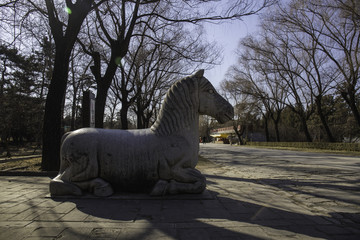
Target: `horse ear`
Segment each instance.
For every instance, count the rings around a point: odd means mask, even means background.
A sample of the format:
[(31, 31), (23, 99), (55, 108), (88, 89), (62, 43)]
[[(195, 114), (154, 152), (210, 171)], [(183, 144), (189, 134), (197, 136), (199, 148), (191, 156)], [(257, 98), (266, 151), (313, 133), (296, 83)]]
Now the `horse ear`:
[(202, 78), (204, 73), (204, 69), (200, 69), (202, 70), (199, 70), (193, 75), (198, 78)]

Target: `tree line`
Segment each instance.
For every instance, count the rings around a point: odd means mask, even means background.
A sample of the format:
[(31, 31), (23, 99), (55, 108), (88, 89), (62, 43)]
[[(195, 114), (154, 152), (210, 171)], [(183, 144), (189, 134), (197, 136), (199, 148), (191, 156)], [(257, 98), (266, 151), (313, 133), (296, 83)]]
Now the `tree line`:
[(218, 1), (125, 0), (121, 1), (113, 0), (44, 0), (7, 0), (0, 3), (1, 61), (1, 121), (1, 140), (6, 143), (10, 138), (15, 136), (15, 129), (22, 129), (20, 139), (34, 137), (43, 143), (42, 170), (57, 170), (59, 166), (59, 151), (63, 124), (70, 124), (72, 130), (78, 127), (78, 118), (81, 114), (80, 104), (82, 93), (88, 90), (96, 91), (95, 112), (95, 125), (100, 128), (104, 126), (104, 120), (112, 127), (118, 111), (121, 129), (129, 128), (129, 115), (135, 116), (137, 128), (148, 127), (156, 117), (159, 105), (167, 89), (175, 79), (190, 73), (201, 67), (206, 68), (219, 62), (220, 50), (213, 44), (205, 41), (201, 22), (210, 21), (217, 23), (223, 20), (237, 20), (247, 15), (254, 14), (274, 3), (274, 0), (252, 1), (244, 0), (230, 1), (225, 4)]
[(221, 84), (224, 93), (235, 102), (238, 110), (238, 121), (244, 128), (250, 126), (264, 130), (267, 141), (326, 141), (330, 142), (343, 141), (359, 141), (360, 133), (360, 95), (359, 91), (360, 45), (360, 5), (358, 0), (328, 0), (324, 1), (310, 0), (294, 0), (288, 2), (278, 3), (261, 16), (260, 31), (241, 40), (237, 53), (238, 61), (228, 72), (227, 77)]

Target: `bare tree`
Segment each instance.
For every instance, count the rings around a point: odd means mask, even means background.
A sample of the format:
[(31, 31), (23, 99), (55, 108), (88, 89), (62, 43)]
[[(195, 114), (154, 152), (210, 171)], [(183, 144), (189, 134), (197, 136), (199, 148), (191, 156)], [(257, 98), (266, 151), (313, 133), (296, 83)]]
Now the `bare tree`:
[(335, 79), (338, 75), (332, 68), (328, 56), (319, 49), (317, 41), (305, 34), (297, 31), (285, 24), (280, 24), (276, 21), (272, 24), (273, 14), (269, 14), (267, 18), (264, 19), (263, 28), (266, 33), (266, 38), (270, 38), (278, 42), (278, 45), (286, 46), (287, 50), (286, 49), (287, 58), (290, 58), (296, 68), (296, 72), (289, 68), (283, 68), (287, 71), (291, 71), (298, 79), (297, 85), (298, 84), (308, 90), (310, 95), (307, 97), (311, 100), (310, 104), (314, 103), (316, 107), (317, 113), (320, 118), (323, 127), (329, 141), (334, 142), (335, 140), (329, 126), (323, 110), (323, 97), (331, 91), (332, 91), (335, 85)]
[(242, 45), (257, 52), (257, 61), (260, 63), (266, 63), (269, 67), (268, 71), (277, 73), (280, 86), (289, 93), (285, 95), (287, 99), (284, 103), (294, 111), (299, 117), (302, 126), (302, 130), (306, 137), (307, 141), (311, 142), (312, 138), (308, 128), (307, 121), (314, 111), (313, 99), (311, 93), (302, 80), (301, 75), (304, 74), (304, 70), (296, 61), (291, 53), (293, 50), (291, 47), (289, 38), (285, 35), (284, 37), (274, 38), (270, 36), (265, 31), (263, 38), (259, 40), (252, 38), (251, 37), (242, 41)]
[[(39, 35), (38, 31), (43, 33), (47, 31), (51, 32), (52, 37), (55, 44), (55, 54), (54, 58), (51, 78), (47, 94), (45, 106), (45, 112), (43, 126), (43, 147), (42, 170), (58, 170), (59, 166), (60, 141), (61, 137), (61, 122), (63, 114), (63, 108), (68, 78), (70, 57), (80, 29), (84, 20), (93, 7), (98, 5), (106, 0), (79, 0), (75, 2), (69, 0), (61, 1), (46, 0), (45, 5), (41, 2), (37, 0), (30, 0), (26, 1), (20, 0), (18, 1), (13, 1), (14, 13), (21, 15), (20, 19), (14, 19), (15, 24), (20, 26), (19, 30), (13, 32), (14, 41), (24, 36), (30, 36), (28, 42), (32, 43), (35, 36)], [(41, 28), (47, 20), (48, 23), (47, 28)], [(38, 19), (46, 20), (39, 23)], [(27, 31), (22, 31), (25, 26)], [(40, 34), (41, 37), (48, 34)], [(35, 32), (34, 28), (40, 30)]]
[(106, 123), (107, 121), (108, 125), (107, 127), (111, 129), (115, 128), (119, 128), (118, 123), (117, 125), (118, 119), (118, 107), (120, 103), (121, 103), (119, 98), (116, 95), (113, 88), (112, 87), (110, 93), (109, 91), (108, 100), (106, 106), (109, 111), (108, 111)]
[[(241, 47), (237, 53), (239, 57), (237, 64), (232, 66), (228, 71), (227, 78), (223, 83), (228, 91), (232, 92), (233, 98), (237, 98), (242, 95), (246, 95), (252, 98), (257, 104), (258, 109), (262, 114), (265, 125), (265, 134), (268, 141), (270, 140), (270, 135), (268, 131), (268, 121), (272, 120), (275, 127), (276, 140), (280, 142), (279, 124), (281, 113), (285, 106), (285, 100), (287, 96), (287, 89), (282, 85), (281, 85), (279, 80), (280, 76), (276, 71), (274, 71), (272, 66), (266, 58), (262, 56), (262, 52), (253, 45), (249, 48)], [(251, 39), (244, 40), (244, 43), (249, 42), (254, 42), (255, 40), (251, 38)]]
[(359, 54), (360, 42), (359, 1), (353, 0), (329, 0), (322, 2), (310, 0), (304, 1), (295, 1), (288, 7), (279, 7), (279, 15), (273, 19), (273, 21), (284, 24), (295, 31), (307, 35), (316, 44), (316, 48), (324, 53), (332, 61), (334, 69), (337, 69), (339, 75), (337, 79), (337, 89), (350, 108), (359, 127), (360, 127), (360, 119), (358, 95), (359, 93), (359, 75), (360, 63)]
[[(333, 94), (336, 88), (340, 94), (349, 106), (356, 120), (358, 119), (359, 62), (358, 58), (360, 37), (359, 32), (359, 4), (355, 1), (330, 0), (322, 2), (310, 0), (291, 2), (288, 6), (278, 5), (275, 10), (267, 14), (263, 19), (262, 30), (258, 38), (250, 37), (242, 41), (243, 52), (240, 67), (233, 73), (237, 76), (244, 94), (244, 88), (251, 96), (266, 96), (263, 86), (267, 79), (274, 83), (287, 93), (284, 103), (298, 115), (302, 125), (302, 129), (308, 141), (313, 140), (307, 126), (307, 121), (316, 109), (323, 128), (329, 141), (336, 141), (323, 109), (324, 104), (323, 97), (329, 94)], [(254, 76), (262, 72), (261, 82)], [(270, 106), (264, 100), (262, 106)], [(258, 98), (260, 99), (269, 99), (269, 97)]]
[(86, 57), (88, 56), (83, 53), (79, 47), (75, 47), (72, 53), (70, 61), (69, 81), (67, 93), (68, 100), (71, 105), (71, 116), (70, 129), (73, 131), (81, 126), (76, 126), (76, 119), (79, 114), (79, 108), (81, 97), (85, 90), (89, 90), (93, 84), (93, 80), (89, 70), (91, 63)]
[[(43, 146), (42, 169), (45, 170), (58, 170), (59, 166), (59, 159), (61, 132), (62, 106), (65, 95), (68, 77), (70, 56), (84, 20), (93, 7), (96, 7), (104, 1), (95, 2), (94, 0), (79, 0), (74, 3), (69, 0), (65, 0), (66, 6), (62, 3), (55, 4), (54, 1), (46, 0), (46, 10), (42, 9), (34, 3), (34, 7), (48, 16), (49, 23), (56, 47), (54, 67), (49, 89), (46, 100), (44, 121), (43, 134)], [(58, 9), (64, 9), (66, 8), (68, 13), (66, 17), (62, 16)]]
[[(170, 29), (160, 34), (164, 35), (159, 37), (163, 41), (154, 41), (143, 34), (135, 37), (133, 46), (128, 55), (120, 66), (121, 72), (121, 81), (113, 83), (117, 91), (117, 96), (121, 99), (122, 103), (121, 116), (123, 128), (127, 126), (127, 111), (131, 105), (137, 116), (137, 123), (138, 128), (149, 127), (154, 116), (155, 111), (164, 94), (164, 89), (166, 91), (174, 80), (181, 77), (182, 74), (189, 72), (201, 65), (205, 62), (210, 63), (216, 63), (218, 56), (218, 50), (211, 45), (204, 44), (200, 41), (190, 40), (184, 36), (189, 36), (190, 34), (178, 26), (176, 29)], [(198, 31), (198, 35), (192, 34), (199, 38), (202, 34)]]
[[(256, 124), (258, 118), (262, 112), (263, 108), (262, 102), (257, 98), (258, 96), (254, 91), (252, 83), (243, 75), (239, 71), (239, 69), (234, 66), (227, 72), (227, 79), (221, 82), (221, 90), (226, 96), (228, 93), (227, 99), (234, 102), (235, 115), (233, 123), (233, 128), (236, 134), (241, 145), (246, 144), (243, 140), (247, 130), (254, 128)], [(240, 129), (238, 128), (240, 125)]]
[[(39, 15), (49, 23), (46, 31), (51, 32), (55, 46), (54, 64), (46, 100), (43, 130), (43, 156), (42, 169), (47, 170), (57, 170), (59, 166), (59, 155), (63, 106), (68, 78), (70, 58), (76, 40), (86, 18), (93, 9), (97, 20), (97, 25), (89, 24), (96, 27), (91, 30), (98, 31), (103, 43), (108, 42), (112, 52), (106, 63), (110, 65), (104, 71), (104, 66), (94, 45), (85, 45), (92, 51), (94, 62), (92, 70), (98, 85), (97, 104), (97, 111), (103, 114), (97, 114), (97, 125), (101, 127), (107, 92), (120, 60), (125, 56), (131, 43), (131, 39), (135, 34), (134, 29), (137, 24), (146, 24), (146, 19), (154, 16), (160, 20), (158, 28), (179, 23), (189, 23), (196, 24), (200, 21), (230, 19), (240, 19), (245, 16), (256, 13), (274, 2), (274, 0), (265, 0), (258, 2), (245, 0), (235, 1), (226, 6), (216, 1), (164, 1), (171, 11), (164, 12), (169, 14), (160, 14), (161, 11), (154, 11), (160, 4), (159, 0), (112, 1), (108, 0), (79, 0), (75, 1), (67, 0), (45, 0), (45, 6), (40, 0), (9, 0), (1, 3), (0, 8), (12, 7), (16, 13), (22, 12), (20, 21), (27, 19), (30, 27), (33, 20)], [(15, 27), (10, 29), (1, 28), (11, 36), (14, 42), (24, 36), (20, 28)], [(116, 27), (108, 28), (108, 20), (117, 23)], [(18, 24), (19, 18), (6, 19)], [(114, 7), (109, 10), (108, 6), (113, 6), (118, 3), (117, 11)], [(33, 30), (30, 35), (34, 36), (37, 32)], [(155, 34), (152, 34), (153, 39), (157, 39)], [(5, 23), (3, 15), (0, 20)], [(102, 7), (102, 3), (110, 3)], [(155, 33), (156, 29), (151, 30)]]
[[(108, 1), (100, 7), (96, 9), (96, 29), (102, 29), (96, 33), (103, 43), (110, 48), (108, 57), (99, 53), (92, 41), (87, 49), (83, 43), (84, 50), (92, 56), (94, 60), (94, 64), (91, 68), (97, 82), (96, 110), (96, 127), (102, 127), (103, 123), (103, 118), (107, 92), (115, 75), (120, 62), (125, 56), (131, 44), (131, 39), (136, 36), (143, 35), (159, 44), (166, 44), (166, 38), (158, 38), (162, 33), (172, 27), (172, 29), (181, 27), (186, 23), (197, 24), (202, 21), (218, 21), (228, 19), (240, 19), (245, 16), (256, 13), (262, 9), (274, 3), (274, 0), (264, 0), (260, 2), (254, 3), (250, 1), (237, 1), (220, 8), (216, 1), (199, 2), (197, 1), (182, 1), (178, 2), (168, 1), (138, 1)], [(176, 47), (175, 45), (168, 45), (168, 47), (180, 54), (183, 53), (183, 48)], [(193, 44), (201, 39), (193, 38)], [(189, 32), (188, 38), (192, 38), (192, 34)], [(187, 59), (189, 56), (182, 55)], [(101, 70), (104, 66), (106, 70)], [(142, 29), (146, 29), (145, 33)]]

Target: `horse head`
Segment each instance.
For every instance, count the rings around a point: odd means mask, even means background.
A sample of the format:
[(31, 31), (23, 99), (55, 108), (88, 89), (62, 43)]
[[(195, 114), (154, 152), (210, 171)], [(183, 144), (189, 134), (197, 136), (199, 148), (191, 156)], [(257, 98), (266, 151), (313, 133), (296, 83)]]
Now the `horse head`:
[(234, 110), (231, 104), (227, 101), (219, 94), (217, 92), (211, 83), (203, 75), (205, 70), (200, 70), (194, 74), (194, 78), (195, 77), (199, 79), (199, 114), (208, 115), (215, 118), (219, 123), (224, 123), (234, 118)]

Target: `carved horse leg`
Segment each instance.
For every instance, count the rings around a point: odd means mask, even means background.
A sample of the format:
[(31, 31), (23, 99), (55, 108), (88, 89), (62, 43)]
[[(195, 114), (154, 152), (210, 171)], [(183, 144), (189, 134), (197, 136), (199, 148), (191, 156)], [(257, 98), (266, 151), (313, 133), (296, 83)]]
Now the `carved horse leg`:
[(77, 186), (72, 183), (65, 181), (64, 182), (61, 178), (61, 175), (59, 175), (50, 181), (50, 186), (49, 184), (50, 190), (49, 188), (51, 195), (57, 196), (66, 195), (74, 195), (78, 196), (82, 195), (82, 190)]
[(164, 180), (159, 180), (154, 187), (150, 194), (150, 195), (155, 196), (163, 195), (168, 194), (191, 193), (201, 193), (205, 190), (206, 186), (206, 179), (201, 173), (201, 172), (196, 169), (190, 168), (185, 168), (183, 169), (176, 169), (173, 173), (173, 179), (169, 180), (170, 181)]
[(112, 195), (114, 192), (110, 184), (101, 178), (97, 178), (87, 181), (73, 182), (69, 182), (61, 180), (60, 177), (62, 175), (59, 175), (50, 181), (50, 193), (53, 195), (74, 195), (79, 196), (83, 194), (82, 190), (85, 190), (92, 193), (97, 196), (106, 197)]
[(180, 168), (173, 171), (173, 173), (174, 179), (170, 181), (170, 185), (168, 189), (168, 193), (172, 194), (183, 193), (200, 193), (204, 191), (206, 187), (206, 179), (201, 173), (199, 170), (192, 168)]
[(112, 195), (114, 192), (112, 186), (107, 182), (101, 178), (98, 177), (98, 178), (93, 179), (88, 181), (74, 182), (73, 183), (82, 189), (90, 192), (97, 196), (104, 197), (106, 197)]
[(62, 148), (61, 167), (60, 174), (50, 182), (50, 193), (53, 195), (82, 195), (82, 190), (90, 192), (97, 196), (111, 196), (114, 192), (110, 184), (98, 176), (98, 165), (96, 148), (86, 148), (81, 152), (78, 148), (76, 151), (72, 151), (73, 144), (72, 141), (68, 141), (63, 144)]

